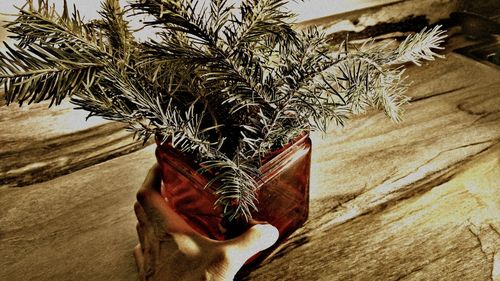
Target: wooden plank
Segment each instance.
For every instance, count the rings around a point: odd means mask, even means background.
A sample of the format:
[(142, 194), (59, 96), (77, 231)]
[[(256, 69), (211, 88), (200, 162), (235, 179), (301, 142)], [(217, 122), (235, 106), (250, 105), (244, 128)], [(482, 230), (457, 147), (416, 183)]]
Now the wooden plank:
[[(493, 221), (498, 200), (498, 163), (498, 145), (500, 138), (500, 99), (498, 92), (500, 81), (498, 71), (455, 54), (449, 54), (447, 59), (423, 68), (411, 68), (409, 72), (415, 82), (411, 92), (415, 102), (408, 107), (405, 122), (392, 125), (381, 113), (373, 112), (357, 117), (344, 129), (332, 130), (323, 140), (316, 134), (314, 140), (310, 220), (270, 262), (251, 274), (250, 280), (372, 280), (376, 276), (383, 280), (487, 280), (495, 271), (492, 265), (498, 255), (495, 247), (497, 223)], [(131, 251), (137, 242), (135, 235), (135, 220), (132, 210), (134, 195), (149, 167), (154, 162), (153, 145), (145, 149), (41, 183), (19, 188), (0, 188), (0, 280), (137, 280), (136, 271)], [(481, 158), (463, 168), (479, 154)], [(482, 183), (474, 179), (494, 179)]]
[[(401, 0), (397, 1), (384, 1), (373, 6), (366, 5), (366, 9), (352, 10), (341, 13), (337, 13), (329, 15), (323, 14), (324, 16), (302, 21), (297, 25), (302, 26), (318, 25), (323, 26), (329, 33), (344, 32), (361, 32), (377, 25), (399, 24), (410, 19), (421, 18), (428, 25), (449, 18), (450, 13), (461, 9), (464, 1), (456, 0)], [(398, 30), (408, 28), (408, 26), (400, 26)]]
[[(500, 157), (499, 149), (491, 149), (500, 142), (500, 76), (498, 71), (455, 54), (449, 54), (447, 60), (431, 65), (424, 70), (412, 69), (411, 76), (416, 82), (410, 94), (414, 101), (408, 108), (405, 120), (402, 124), (386, 123), (380, 113), (372, 113), (354, 119), (346, 128), (332, 132), (324, 139), (316, 138), (314, 142), (313, 163), (313, 181), (311, 195), (311, 215), (307, 225), (279, 250), (285, 253), (251, 275), (251, 280), (309, 280), (304, 278), (312, 275), (311, 280), (316, 280), (318, 272), (328, 280), (346, 280), (350, 273), (355, 280), (370, 280), (380, 270), (389, 274), (380, 280), (397, 280), (405, 269), (405, 263), (399, 267), (397, 259), (383, 264), (361, 262), (358, 257), (349, 257), (349, 251), (341, 246), (332, 248), (338, 240), (360, 243), (358, 251), (369, 251), (367, 258), (377, 261), (380, 248), (384, 248), (384, 242), (393, 249), (386, 256), (403, 254), (398, 252), (419, 239), (429, 239), (434, 245), (426, 244), (426, 250), (431, 252), (447, 239), (452, 239), (448, 246), (456, 246), (455, 251), (443, 252), (443, 259), (457, 257), (468, 252), (460, 243), (470, 234), (468, 227), (454, 230), (455, 225), (445, 225), (434, 232), (425, 233), (440, 219), (439, 213), (426, 213), (425, 209), (405, 209), (408, 214), (419, 211), (424, 220), (430, 220), (426, 230), (415, 224), (408, 234), (414, 233), (415, 237), (404, 238), (403, 230), (397, 241), (384, 241), (374, 246), (371, 236), (365, 230), (373, 217), (401, 211), (395, 208), (378, 215), (381, 210), (406, 198), (413, 198), (447, 183), (455, 177), (465, 163), (482, 153), (490, 154), (497, 165)], [(492, 173), (490, 184), (481, 187), (492, 192), (494, 200), (500, 200), (499, 185), (492, 185), (500, 179), (500, 173)], [(323, 253), (325, 258), (312, 259), (307, 265), (299, 266), (298, 256), (306, 257), (315, 252)], [(426, 263), (428, 254), (421, 253), (404, 257), (415, 262)], [(408, 222), (386, 221), (387, 228), (395, 228), (402, 224), (410, 224), (412, 216), (408, 216)], [(378, 227), (369, 231), (381, 235), (400, 234)], [(468, 267), (468, 258), (455, 263), (453, 270)], [(450, 207), (441, 199), (432, 201), (428, 206), (436, 205), (445, 209)], [(355, 262), (351, 268), (336, 267), (344, 259)], [(465, 224), (469, 217), (457, 217), (459, 225)], [(492, 263), (484, 263), (482, 271), (491, 270)], [(425, 280), (439, 280), (445, 277), (426, 276)], [(442, 237), (437, 235), (447, 227), (448, 236)], [(440, 79), (429, 79), (433, 73), (440, 73)], [(461, 209), (461, 199), (455, 199), (456, 208)], [(467, 202), (476, 200), (471, 195), (463, 204), (468, 208)], [(499, 218), (499, 211), (491, 214), (490, 219)], [(363, 239), (355, 233), (363, 233), (369, 237)], [(461, 280), (486, 280), (477, 277)], [(405, 213), (398, 213), (401, 218), (407, 217)], [(377, 248), (373, 253), (370, 245)], [(330, 249), (332, 254), (326, 254)], [(458, 280), (453, 278), (444, 280)]]
[(498, 181), (500, 177), (500, 147), (498, 144), (494, 149), (490, 149), (443, 184), (429, 183), (434, 188), (422, 194), (414, 194), (408, 199), (391, 202), (391, 206), (362, 216), (357, 216), (350, 221), (325, 231), (317, 232), (311, 231), (311, 226), (315, 223), (314, 219), (286, 250), (268, 264), (251, 274), (249, 280), (479, 280), (500, 280), (500, 274), (493, 269), (494, 264), (500, 264), (500, 188)]
[(341, 14), (375, 7), (379, 7), (397, 2), (401, 2), (406, 0), (312, 0), (310, 1), (292, 1), (286, 5), (291, 11), (297, 14), (297, 21), (300, 22), (315, 20), (315, 19), (329, 17), (329, 16)]
[(0, 258), (0, 280), (108, 280), (137, 281), (137, 274), (132, 251), (137, 242), (135, 227), (136, 223), (133, 208), (136, 191), (141, 184), (148, 170), (155, 161), (153, 145), (142, 150), (95, 165), (52, 180), (22, 188), (0, 188)]
[[(16, 105), (0, 106), (0, 137), (1, 141), (0, 152), (0, 185), (15, 186), (23, 186), (51, 179), (58, 176), (63, 175), (142, 148), (142, 143), (134, 141), (131, 133), (124, 130), (126, 125), (94, 117), (85, 122), (86, 112), (73, 110), (74, 106), (66, 101), (60, 106), (47, 109), (48, 102), (20, 107)], [(4, 97), (0, 95), (2, 102)]]

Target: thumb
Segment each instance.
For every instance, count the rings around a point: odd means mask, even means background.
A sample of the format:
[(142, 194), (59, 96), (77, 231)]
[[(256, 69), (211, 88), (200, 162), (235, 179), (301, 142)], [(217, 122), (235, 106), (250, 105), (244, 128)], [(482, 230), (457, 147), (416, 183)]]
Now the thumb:
[(241, 264), (241, 266), (251, 257), (259, 252), (272, 246), (279, 238), (279, 232), (277, 228), (269, 224), (258, 224), (253, 226), (241, 235), (233, 239), (226, 241), (224, 246), (226, 249), (230, 260)]

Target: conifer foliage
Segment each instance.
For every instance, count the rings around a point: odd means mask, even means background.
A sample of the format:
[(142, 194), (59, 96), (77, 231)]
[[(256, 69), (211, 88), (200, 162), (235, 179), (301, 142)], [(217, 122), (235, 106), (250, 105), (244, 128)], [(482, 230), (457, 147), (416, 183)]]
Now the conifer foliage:
[[(433, 51), (440, 48), (445, 36), (438, 26), (410, 36), (397, 46), (376, 44), (373, 40), (358, 47), (345, 42), (340, 47), (329, 44), (325, 33), (320, 28), (312, 27), (298, 30), (293, 27), (293, 14), (285, 8), (288, 0), (245, 0), (239, 5), (230, 4), (225, 0), (130, 0), (130, 7), (123, 9), (117, 0), (102, 0), (99, 20), (84, 21), (75, 7), (71, 13), (67, 5), (59, 13), (47, 0), (27, 1), (26, 5), (19, 9), (17, 18), (7, 24), (7, 29), (17, 41), (0, 54), (0, 80), (8, 103), (33, 103), (49, 100), (51, 105), (56, 105), (66, 98), (90, 115), (126, 123), (139, 139), (146, 141), (153, 135), (169, 142), (176, 148), (191, 155), (214, 176), (211, 182), (227, 217), (249, 219), (256, 208), (255, 193), (259, 185), (259, 169), (262, 157), (271, 150), (281, 147), (301, 132), (315, 130), (326, 131), (329, 124), (343, 125), (349, 115), (361, 113), (371, 107), (379, 108), (395, 121), (400, 120), (402, 106), (408, 100), (404, 95), (408, 85), (405, 81), (403, 64), (410, 62), (418, 64), (440, 56)], [(129, 15), (148, 15), (143, 27), (158, 30), (158, 38), (139, 42), (129, 24)]]

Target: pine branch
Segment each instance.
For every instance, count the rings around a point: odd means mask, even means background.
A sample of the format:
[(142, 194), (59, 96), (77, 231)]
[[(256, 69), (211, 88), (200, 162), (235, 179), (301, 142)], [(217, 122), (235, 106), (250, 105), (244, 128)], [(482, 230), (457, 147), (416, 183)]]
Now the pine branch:
[(22, 104), (25, 102), (31, 103), (46, 100), (51, 100), (50, 105), (55, 104), (59, 104), (65, 97), (70, 95), (83, 89), (85, 84), (91, 84), (95, 81), (97, 74), (103, 65), (98, 57), (94, 57), (92, 54), (73, 52), (71, 47), (62, 45), (60, 49), (48, 46), (42, 46), (36, 43), (32, 43), (25, 49), (18, 46), (12, 47), (6, 44), (7, 52), (0, 54), (0, 84), (3, 84), (6, 99), (8, 104), (15, 102)]
[(279, 41), (283, 41), (293, 39), (295, 35), (295, 31), (291, 27), (289, 21), (295, 16), (291, 13), (283, 10), (283, 6), (289, 1), (281, 0), (247, 0), (242, 2), (240, 9), (241, 18), (233, 17), (232, 19), (233, 25), (225, 30), (226, 36), (228, 43), (235, 52), (243, 48), (248, 49), (262, 43), (262, 39), (271, 35), (274, 40)]
[(412, 62), (417, 65), (421, 65), (422, 60), (434, 60), (435, 57), (442, 58), (442, 56), (433, 51), (443, 49), (441, 46), (446, 36), (444, 31), (440, 30), (440, 26), (436, 26), (428, 31), (425, 27), (421, 32), (409, 36), (401, 43), (399, 47), (394, 53), (392, 64), (400, 64), (408, 62)]
[(217, 182), (219, 185), (215, 192), (219, 196), (215, 204), (222, 206), (226, 217), (230, 220), (241, 218), (248, 220), (252, 217), (252, 212), (257, 210), (255, 193), (257, 189), (258, 183), (256, 180), (260, 173), (257, 168), (257, 164), (247, 161), (239, 161), (239, 158), (235, 161), (226, 158), (222, 155), (220, 158), (203, 162), (203, 166), (205, 171), (216, 170), (220, 173), (210, 181), (206, 186), (210, 186)]
[(198, 2), (187, 1), (177, 2), (173, 1), (151, 0), (135, 0), (129, 5), (140, 14), (152, 15), (155, 19), (146, 23), (148, 25), (163, 27), (167, 34), (172, 34), (178, 32), (185, 34), (197, 44), (209, 47), (215, 46), (218, 39), (215, 35), (214, 31), (210, 29), (208, 23), (204, 19), (205, 10), (204, 9), (200, 12), (197, 10)]
[(51, 104), (58, 104), (67, 96), (79, 91), (96, 81), (99, 72), (110, 58), (109, 51), (100, 33), (93, 30), (83, 22), (77, 10), (70, 17), (66, 1), (62, 15), (58, 14), (53, 6), (49, 6), (47, 0), (40, 0), (36, 9), (31, 1), (28, 1), (28, 9), (21, 9), (18, 18), (6, 26), (10, 32), (16, 35), (12, 36), (20, 42), (15, 47), (7, 46), (8, 51), (0, 56), (0, 82), (4, 87), (8, 104), (15, 101), (21, 103), (26, 102), (31, 103), (51, 99)]
[(101, 11), (98, 13), (102, 16), (102, 21), (94, 21), (92, 26), (97, 28), (103, 32), (107, 40), (107, 44), (110, 48), (110, 52), (114, 59), (123, 67), (127, 65), (134, 54), (134, 49), (137, 45), (131, 32), (128, 21), (124, 17), (124, 12), (121, 7), (118, 0), (107, 0), (101, 3)]
[(396, 122), (400, 122), (403, 111), (402, 106), (409, 102), (409, 98), (404, 95), (409, 85), (405, 82), (405, 78), (403, 76), (404, 70), (396, 69), (389, 72), (384, 75), (380, 75), (375, 83), (374, 90), (374, 96), (373, 98), (375, 107), (383, 110), (389, 118)]
[(220, 32), (225, 28), (226, 28), (232, 16), (232, 10), (234, 9), (234, 5), (228, 5), (228, 0), (214, 0), (210, 2), (210, 12), (209, 17), (210, 27), (210, 31), (216, 38), (220, 38)]
[(83, 21), (78, 10), (74, 9), (74, 12), (70, 16), (66, 0), (64, 2), (64, 7), (62, 15), (58, 14), (54, 6), (50, 6), (48, 0), (39, 0), (36, 8), (32, 0), (27, 0), (27, 9), (23, 8), (20, 9), (17, 19), (9, 23), (5, 26), (10, 33), (14, 34), (11, 37), (17, 40), (20, 47), (26, 47), (33, 43), (37, 43), (42, 46), (57, 47), (61, 44), (65, 45), (78, 46), (79, 48), (91, 53), (108, 53), (107, 46), (103, 40), (102, 34), (94, 29)]

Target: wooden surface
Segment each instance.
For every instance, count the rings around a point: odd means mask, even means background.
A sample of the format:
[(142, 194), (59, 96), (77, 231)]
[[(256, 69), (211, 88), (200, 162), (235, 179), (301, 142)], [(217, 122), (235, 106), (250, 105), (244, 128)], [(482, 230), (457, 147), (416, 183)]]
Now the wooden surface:
[[(249, 276), (250, 280), (500, 280), (500, 71), (457, 54), (448, 53), (447, 58), (420, 68), (412, 67), (408, 72), (414, 84), (409, 94), (413, 97), (413, 103), (407, 107), (405, 121), (395, 125), (378, 112), (371, 112), (353, 119), (346, 128), (333, 130), (323, 138), (319, 135), (313, 135), (313, 157), (310, 219), (273, 258)], [(138, 280), (132, 252), (137, 242), (133, 209), (135, 194), (149, 168), (155, 162), (153, 145), (139, 150), (129, 148), (133, 145), (117, 127), (99, 119), (83, 127), (67, 120), (82, 120), (77, 113), (69, 113), (66, 108), (58, 110), (21, 110), (16, 107), (1, 107), (0, 112), (0, 181), (4, 182), (0, 189), (0, 280)], [(113, 159), (101, 163), (108, 156)], [(113, 149), (107, 143), (117, 144)]]
[(92, 117), (86, 122), (86, 113), (80, 110), (75, 111), (68, 101), (57, 107), (48, 108), (48, 103), (36, 104), (20, 107), (16, 103), (6, 107), (1, 93), (0, 95), (0, 137), (1, 141), (0, 150), (0, 185), (13, 186), (22, 186), (44, 181), (63, 175), (142, 148), (142, 144), (134, 141), (130, 132), (124, 130), (126, 125), (114, 122), (109, 122), (100, 118)]

